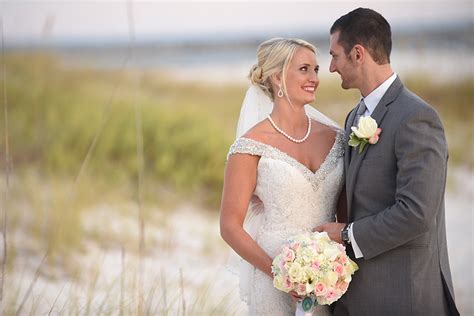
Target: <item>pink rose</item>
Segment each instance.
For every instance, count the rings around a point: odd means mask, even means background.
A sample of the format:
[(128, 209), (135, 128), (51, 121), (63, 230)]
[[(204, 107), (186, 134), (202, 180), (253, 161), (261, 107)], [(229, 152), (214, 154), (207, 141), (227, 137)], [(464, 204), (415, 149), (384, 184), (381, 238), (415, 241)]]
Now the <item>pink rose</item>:
[(336, 290), (332, 288), (329, 288), (326, 293), (325, 297), (327, 301), (332, 302), (337, 299), (338, 299), (338, 294)]
[(286, 247), (284, 247), (283, 252), (283, 257), (286, 262), (290, 262), (294, 261), (295, 257), (295, 253), (290, 248)]
[(304, 295), (308, 294), (306, 292), (306, 284), (300, 284), (302, 283), (298, 284), (296, 291), (298, 295)]
[(337, 262), (338, 262), (343, 265), (345, 265), (348, 261), (347, 257), (346, 255), (342, 255), (338, 257)]
[(317, 283), (314, 289), (316, 296), (322, 296), (326, 294), (327, 290), (326, 285), (324, 283), (320, 282), (318, 283)]
[(288, 276), (284, 276), (283, 283), (288, 290), (292, 290), (293, 289), (293, 285), (291, 281), (289, 280)]
[(312, 261), (311, 268), (312, 268), (316, 270), (319, 270), (320, 266), (320, 263), (318, 261), (314, 261), (313, 263)]
[(381, 134), (382, 130), (381, 128), (377, 128), (377, 129), (373, 136), (369, 138), (368, 142), (371, 144), (376, 144), (378, 142), (380, 134)]
[(345, 274), (345, 271), (344, 266), (338, 263), (334, 263), (333, 271), (337, 273), (340, 277), (341, 276)]
[(286, 270), (285, 263), (286, 265), (286, 260), (285, 262), (284, 258), (280, 258), (283, 260), (280, 260), (279, 265), (279, 267), (281, 271), (285, 271)]

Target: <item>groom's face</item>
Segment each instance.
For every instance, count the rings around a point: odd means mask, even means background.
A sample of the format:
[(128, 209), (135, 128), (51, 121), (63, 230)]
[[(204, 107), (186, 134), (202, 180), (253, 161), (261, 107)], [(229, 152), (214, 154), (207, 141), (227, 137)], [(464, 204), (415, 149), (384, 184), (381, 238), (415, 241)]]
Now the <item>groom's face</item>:
[(340, 76), (342, 81), (341, 85), (343, 89), (357, 88), (357, 66), (351, 58), (351, 55), (347, 55), (343, 47), (339, 43), (339, 36), (340, 32), (338, 31), (331, 34), (330, 39), (330, 54), (332, 57), (329, 69), (330, 72), (337, 72)]

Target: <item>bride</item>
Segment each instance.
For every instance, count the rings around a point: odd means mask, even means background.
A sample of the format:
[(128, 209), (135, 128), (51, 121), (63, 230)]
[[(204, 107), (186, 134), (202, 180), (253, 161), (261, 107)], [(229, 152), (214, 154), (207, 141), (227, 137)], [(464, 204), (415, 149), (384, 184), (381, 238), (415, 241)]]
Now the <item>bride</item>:
[[(294, 293), (287, 294), (274, 288), (271, 268), (272, 260), (279, 252), (282, 245), (287, 239), (328, 221), (334, 221), (337, 208), (343, 215), (344, 194), (340, 194), (343, 186), (343, 132), (329, 119), (307, 104), (315, 100), (315, 92), (319, 84), (318, 73), (319, 68), (316, 59), (314, 46), (304, 40), (275, 38), (262, 43), (257, 50), (257, 64), (252, 67), (249, 77), (252, 84), (246, 95), (238, 124), (237, 139), (230, 149), (225, 173), (220, 222), (221, 236), (246, 263), (239, 266), (241, 297), (247, 302), (250, 315), (294, 315), (298, 296)], [(330, 315), (329, 308), (325, 306), (318, 306), (315, 315)]]

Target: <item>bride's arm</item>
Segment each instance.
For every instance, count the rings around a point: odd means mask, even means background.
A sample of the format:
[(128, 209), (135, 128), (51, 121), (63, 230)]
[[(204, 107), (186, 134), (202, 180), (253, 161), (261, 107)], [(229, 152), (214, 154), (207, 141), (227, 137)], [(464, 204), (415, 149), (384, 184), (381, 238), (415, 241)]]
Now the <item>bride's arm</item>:
[(222, 238), (232, 247), (234, 251), (251, 264), (273, 278), (271, 271), (272, 258), (266, 254), (263, 250), (251, 237), (243, 228), (244, 221), (251, 198), (256, 186), (257, 166), (259, 157), (245, 154), (230, 155), (225, 172), (223, 194), (221, 206), (220, 225), (220, 230)]

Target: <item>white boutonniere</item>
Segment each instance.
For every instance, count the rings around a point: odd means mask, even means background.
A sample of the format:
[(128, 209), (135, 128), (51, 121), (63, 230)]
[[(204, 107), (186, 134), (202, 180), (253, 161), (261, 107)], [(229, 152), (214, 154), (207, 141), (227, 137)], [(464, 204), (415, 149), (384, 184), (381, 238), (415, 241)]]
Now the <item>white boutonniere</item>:
[(367, 144), (375, 144), (378, 142), (382, 129), (378, 127), (377, 123), (370, 115), (365, 117), (361, 117), (357, 127), (351, 127), (352, 131), (350, 135), (349, 142), (348, 141), (349, 146), (355, 147), (360, 146), (358, 151), (360, 155)]

